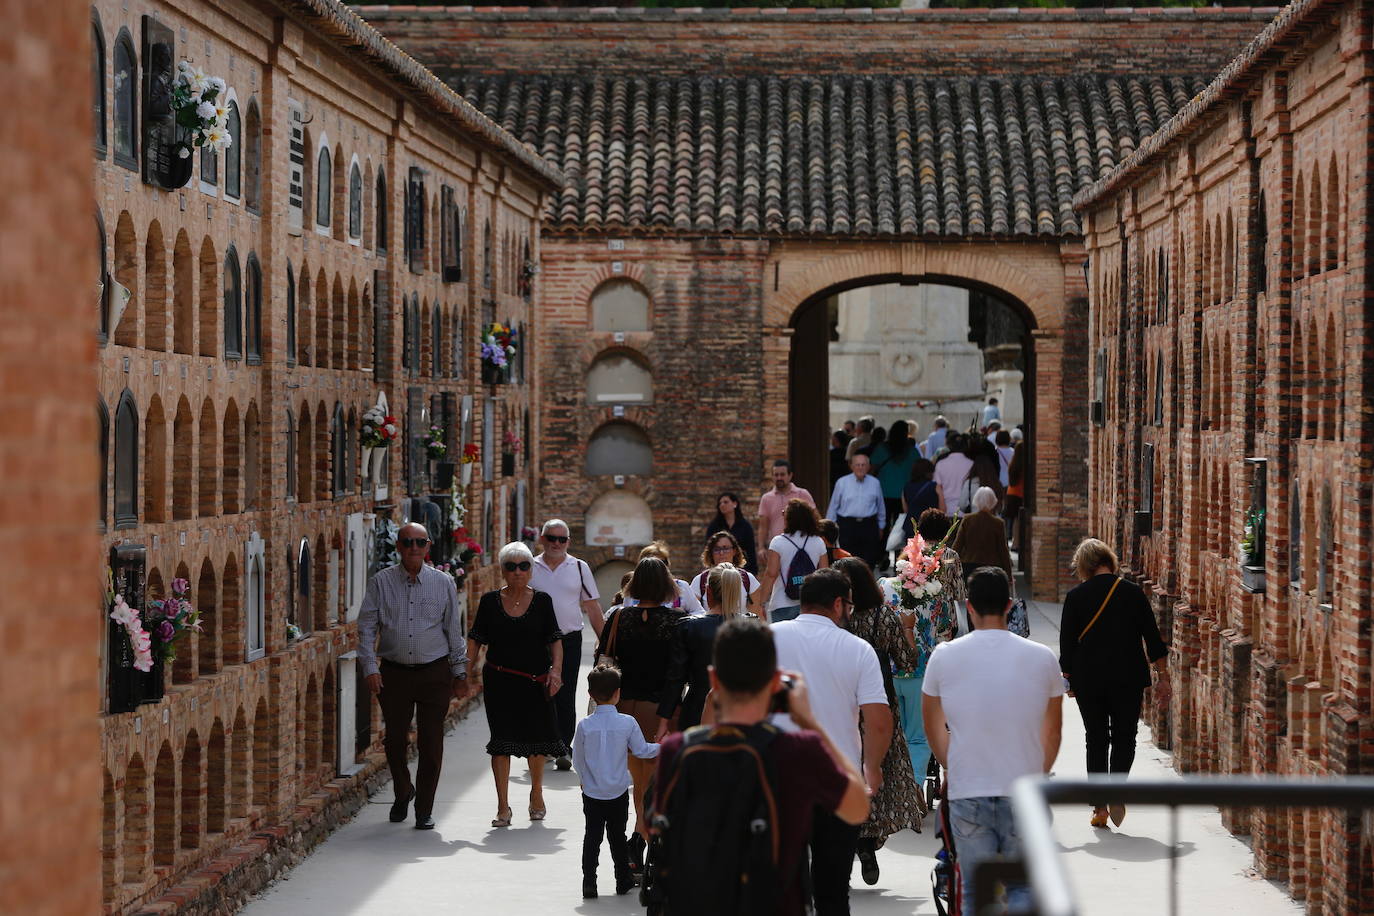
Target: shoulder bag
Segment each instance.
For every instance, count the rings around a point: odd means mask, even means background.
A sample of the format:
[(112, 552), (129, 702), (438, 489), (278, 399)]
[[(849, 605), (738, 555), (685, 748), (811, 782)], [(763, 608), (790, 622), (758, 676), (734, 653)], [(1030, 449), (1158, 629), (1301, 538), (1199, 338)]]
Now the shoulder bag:
[(1118, 576), (1111, 587), (1096, 613), (1080, 633), (1078, 640), (1080, 644), (1086, 635), (1093, 627), (1105, 609), (1112, 597), (1116, 589), (1122, 581), (1120, 576)]

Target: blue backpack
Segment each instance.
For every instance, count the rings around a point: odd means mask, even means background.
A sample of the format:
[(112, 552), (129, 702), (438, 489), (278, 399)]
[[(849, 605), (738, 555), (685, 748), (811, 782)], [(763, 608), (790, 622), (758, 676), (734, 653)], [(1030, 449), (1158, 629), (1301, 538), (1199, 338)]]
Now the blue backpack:
[(799, 599), (801, 584), (806, 577), (816, 570), (815, 563), (804, 548), (810, 536), (804, 538), (802, 545), (799, 547), (783, 534), (784, 539), (794, 546), (795, 552), (789, 563), (784, 580), (784, 592), (789, 599)]

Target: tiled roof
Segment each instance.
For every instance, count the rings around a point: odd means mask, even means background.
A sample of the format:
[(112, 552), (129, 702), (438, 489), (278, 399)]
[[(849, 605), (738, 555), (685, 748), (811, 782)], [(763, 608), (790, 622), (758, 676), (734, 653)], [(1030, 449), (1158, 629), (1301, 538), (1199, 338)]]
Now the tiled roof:
[(1112, 170), (1077, 195), (1074, 202), (1079, 209), (1087, 209), (1103, 197), (1127, 183), (1166, 150), (1203, 127), (1212, 111), (1227, 101), (1245, 93), (1252, 87), (1255, 75), (1272, 66), (1309, 38), (1319, 26), (1323, 15), (1329, 17), (1339, 6), (1337, 0), (1296, 0), (1283, 9), (1267, 27), (1262, 31), (1167, 123), (1161, 124), (1158, 132)]
[(429, 70), (382, 35), (340, 0), (275, 0), (281, 8), (295, 12), (308, 20), (322, 33), (341, 46), (357, 54), (369, 65), (416, 93), (427, 108), (449, 120), (475, 141), (506, 156), (545, 185), (555, 187), (564, 182), (564, 176), (553, 166), (503, 131), (452, 90)]
[(915, 236), (1052, 236), (1081, 233), (1072, 205), (1075, 193), (1107, 175), (1206, 85), (1207, 77), (1193, 75), (1010, 77), (872, 76), (790, 77), (510, 76), (455, 75), (448, 80), (473, 105), (564, 172), (568, 183), (549, 205), (549, 229), (635, 229), (668, 233)]

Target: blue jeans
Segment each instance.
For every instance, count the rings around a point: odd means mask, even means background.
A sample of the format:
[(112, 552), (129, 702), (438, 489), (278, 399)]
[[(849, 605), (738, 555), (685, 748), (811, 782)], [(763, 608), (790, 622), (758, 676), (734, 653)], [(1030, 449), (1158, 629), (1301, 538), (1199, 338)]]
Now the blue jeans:
[(775, 623), (796, 619), (800, 613), (800, 605), (781, 607), (773, 609), (770, 613), (770, 622)]
[(922, 686), (924, 675), (916, 676), (894, 676), (893, 683), (897, 699), (901, 727), (905, 735), (915, 779), (918, 786), (923, 785), (930, 756), (929, 747), (925, 736), (922, 712)]
[[(974, 875), (978, 865), (988, 860), (1019, 856), (1019, 843), (1009, 797), (1000, 796), (953, 799), (948, 801), (956, 848), (957, 859), (962, 876), (964, 912), (973, 913)], [(1008, 888), (1008, 902), (1021, 906), (1029, 903), (1028, 889), (1023, 887)], [(991, 901), (979, 901), (980, 909)]]

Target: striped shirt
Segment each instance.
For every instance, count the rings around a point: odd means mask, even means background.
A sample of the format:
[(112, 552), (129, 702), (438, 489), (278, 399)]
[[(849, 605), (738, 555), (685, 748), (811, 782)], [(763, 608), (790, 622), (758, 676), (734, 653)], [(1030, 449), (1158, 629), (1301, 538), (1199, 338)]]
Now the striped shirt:
[(404, 665), (422, 665), (447, 657), (454, 677), (467, 673), (467, 660), (465, 637), (459, 613), (456, 586), (450, 576), (428, 565), (423, 567), (413, 582), (402, 565), (398, 564), (379, 571), (368, 583), (358, 620), (359, 643), (358, 656), (365, 676), (378, 673), (378, 658)]

